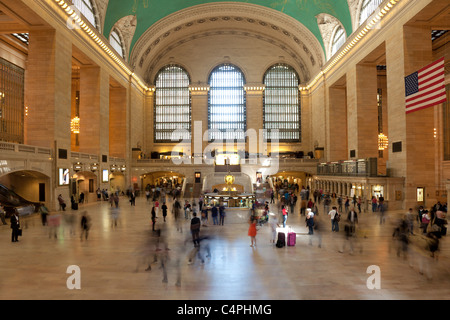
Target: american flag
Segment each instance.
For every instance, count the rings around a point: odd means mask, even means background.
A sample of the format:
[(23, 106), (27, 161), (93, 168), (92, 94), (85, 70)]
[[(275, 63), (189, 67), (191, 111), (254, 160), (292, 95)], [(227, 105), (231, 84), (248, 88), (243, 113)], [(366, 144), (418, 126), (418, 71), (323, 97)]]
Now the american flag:
[(444, 57), (419, 70), (406, 77), (405, 78), (406, 106), (406, 114), (416, 111), (433, 106), (437, 105), (446, 101), (445, 82)]

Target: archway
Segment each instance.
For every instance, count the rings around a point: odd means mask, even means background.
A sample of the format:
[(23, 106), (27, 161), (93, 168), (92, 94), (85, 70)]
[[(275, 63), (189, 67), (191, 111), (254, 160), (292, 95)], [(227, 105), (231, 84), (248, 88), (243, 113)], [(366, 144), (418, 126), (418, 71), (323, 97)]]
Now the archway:
[(0, 177), (0, 202), (3, 204), (8, 215), (17, 210), (20, 215), (28, 215), (37, 212), (41, 203), (48, 205), (51, 203), (52, 199), (50, 181), (50, 177), (40, 172), (29, 170), (22, 170), (9, 173)]
[(142, 175), (141, 176), (141, 190), (150, 190), (157, 187), (164, 188), (168, 193), (175, 189), (181, 189), (185, 181), (185, 175), (178, 172), (170, 171), (158, 171), (154, 172), (148, 172)]
[(273, 185), (275, 189), (283, 188), (286, 189), (286, 188), (292, 191), (298, 191), (302, 189), (302, 187), (311, 189), (312, 178), (310, 173), (299, 171), (281, 171), (276, 174), (271, 176)]
[(92, 172), (88, 171), (76, 172), (72, 177), (76, 182), (75, 187), (72, 187), (71, 194), (75, 198), (77, 202), (90, 202), (96, 200), (96, 191), (98, 187), (98, 179), (96, 174)]

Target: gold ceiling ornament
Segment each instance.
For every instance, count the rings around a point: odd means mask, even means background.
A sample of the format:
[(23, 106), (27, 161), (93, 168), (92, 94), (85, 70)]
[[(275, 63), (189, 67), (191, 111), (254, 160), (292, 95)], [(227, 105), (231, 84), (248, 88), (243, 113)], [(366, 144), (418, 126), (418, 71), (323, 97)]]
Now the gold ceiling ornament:
[(80, 118), (77, 116), (71, 120), (71, 125), (70, 123), (71, 131), (71, 132), (75, 134), (79, 134), (80, 132)]
[(379, 133), (378, 138), (378, 150), (382, 151), (388, 148), (388, 137), (382, 133)]

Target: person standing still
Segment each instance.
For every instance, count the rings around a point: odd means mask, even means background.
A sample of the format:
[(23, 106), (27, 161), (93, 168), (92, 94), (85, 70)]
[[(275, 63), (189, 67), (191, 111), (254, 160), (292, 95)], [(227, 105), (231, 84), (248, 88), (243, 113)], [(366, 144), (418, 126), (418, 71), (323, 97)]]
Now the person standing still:
[(283, 228), (286, 228), (286, 223), (288, 215), (288, 212), (286, 207), (284, 206), (286, 205), (282, 205), (281, 209), (282, 207), (283, 223)]
[(225, 212), (225, 208), (222, 203), (222, 205), (220, 205), (219, 210), (220, 221), (220, 225), (224, 226), (224, 221), (226, 213)]
[(11, 215), (10, 222), (10, 226), (12, 230), (12, 233), (11, 238), (12, 242), (16, 242), (20, 241), (18, 240), (20, 225), (19, 216), (17, 211), (16, 210), (12, 216)]
[(339, 219), (340, 215), (336, 207), (333, 207), (331, 211), (327, 214), (331, 217), (332, 231), (338, 232), (339, 230)]
[(251, 240), (251, 247), (256, 247), (256, 240), (257, 230), (256, 225), (258, 220), (257, 217), (253, 216), (251, 216), (251, 218), (249, 222), (248, 236), (250, 236)]
[(165, 202), (163, 202), (163, 204), (161, 208), (162, 209), (164, 222), (166, 222), (166, 220), (167, 212), (168, 208)]
[(218, 219), (218, 209), (216, 205), (214, 205), (211, 210), (212, 214), (213, 222), (214, 225), (218, 225), (219, 224)]

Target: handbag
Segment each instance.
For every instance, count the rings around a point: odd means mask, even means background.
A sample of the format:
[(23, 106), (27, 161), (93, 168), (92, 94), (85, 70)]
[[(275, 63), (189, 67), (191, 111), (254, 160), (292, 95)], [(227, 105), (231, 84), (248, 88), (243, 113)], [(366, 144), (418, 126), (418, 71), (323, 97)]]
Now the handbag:
[(18, 236), (22, 236), (22, 229), (18, 229)]
[(337, 223), (338, 222), (340, 221), (340, 217), (338, 212), (337, 211), (334, 217), (334, 219)]

